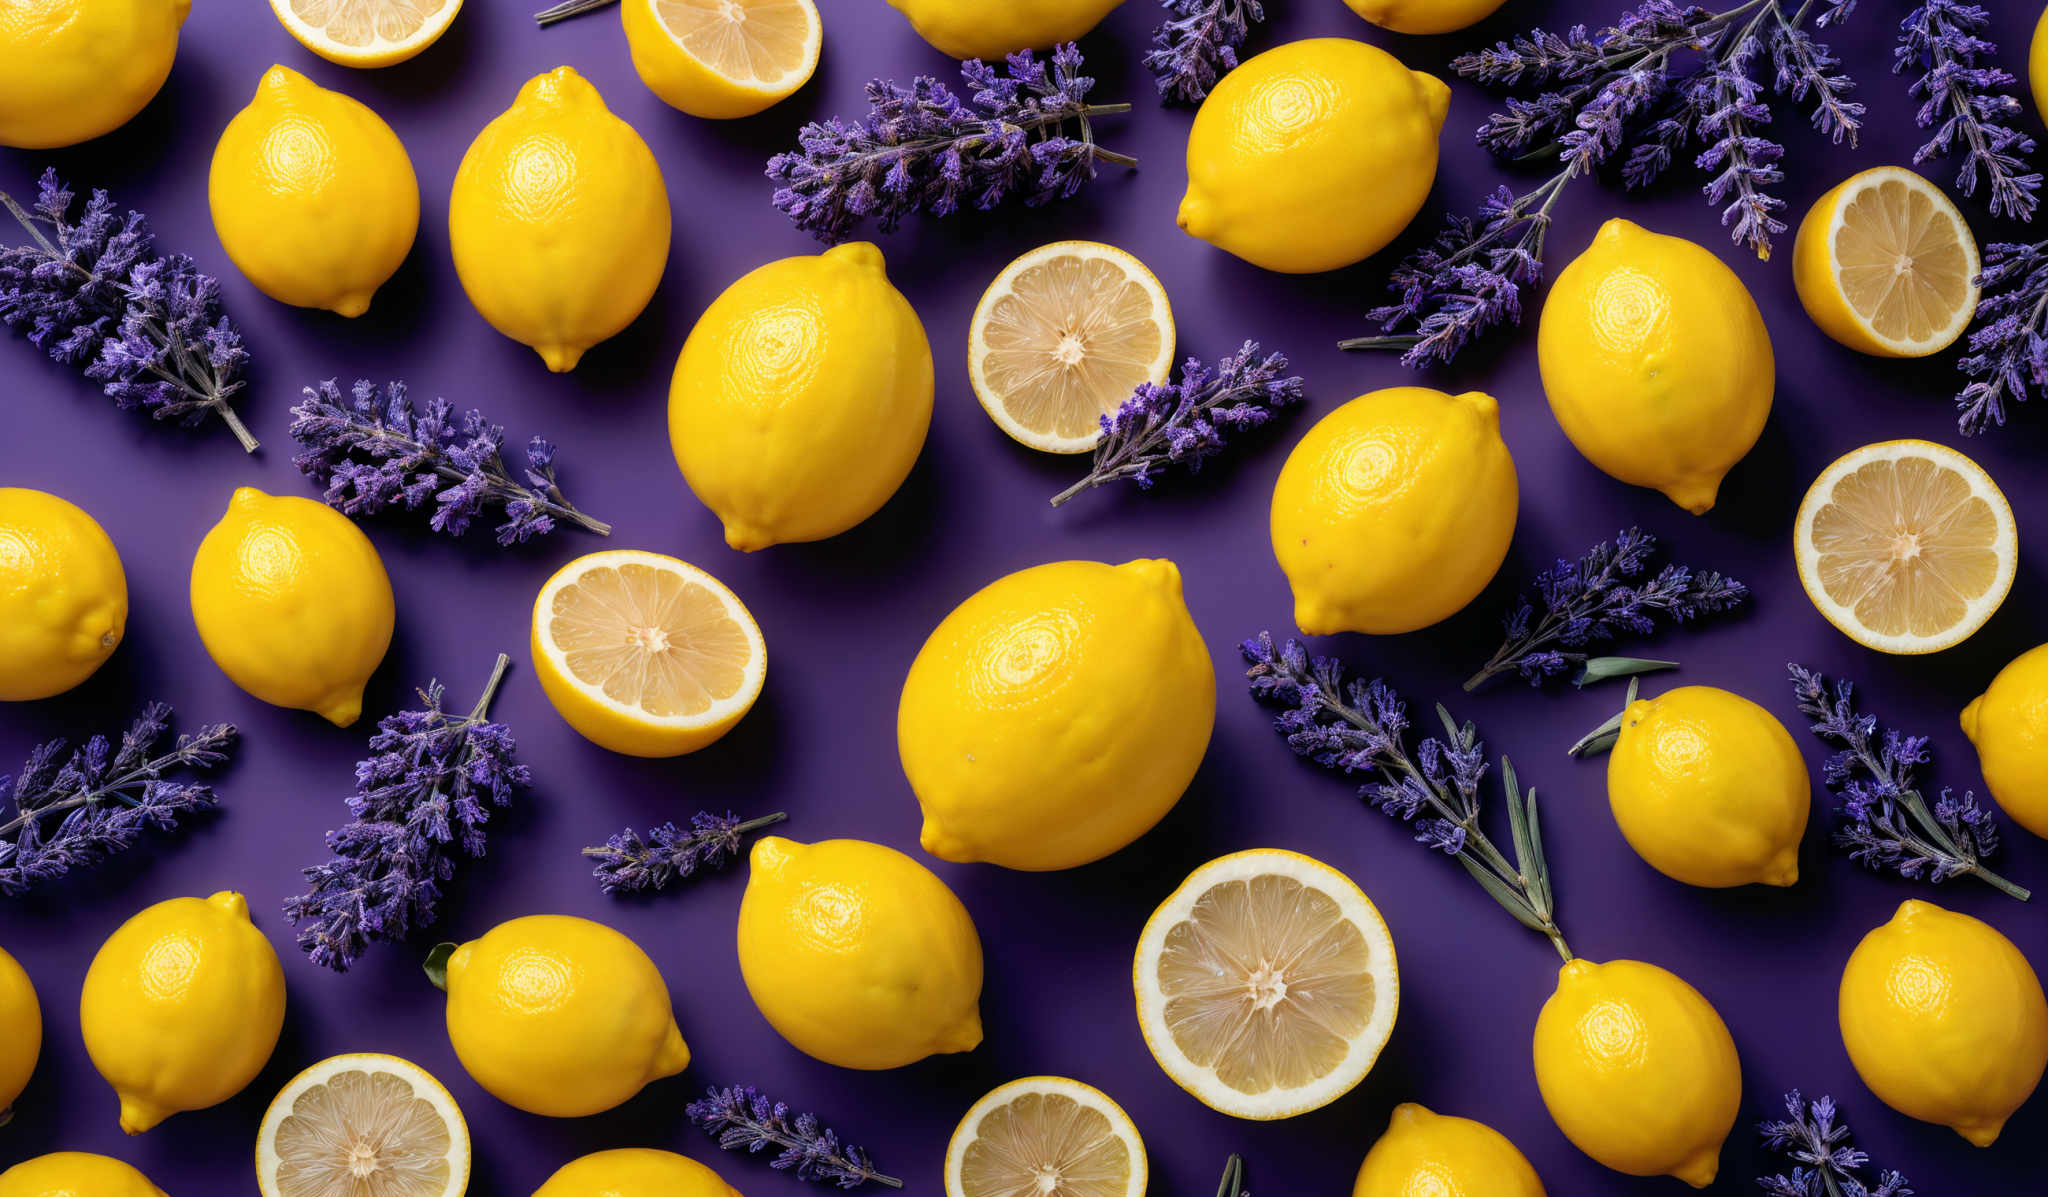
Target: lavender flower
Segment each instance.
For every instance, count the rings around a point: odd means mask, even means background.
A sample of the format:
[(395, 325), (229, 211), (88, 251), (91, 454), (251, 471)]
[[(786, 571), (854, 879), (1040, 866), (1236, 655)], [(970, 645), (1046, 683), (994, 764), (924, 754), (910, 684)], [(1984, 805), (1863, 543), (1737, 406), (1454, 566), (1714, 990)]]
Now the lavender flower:
[(259, 445), (229, 404), (241, 387), (248, 357), (239, 332), (221, 311), (218, 284), (185, 255), (160, 255), (144, 216), (132, 211), (122, 218), (105, 192), (95, 190), (73, 223), (71, 213), (74, 196), (51, 169), (42, 174), (32, 212), (1, 191), (0, 202), (29, 234), (32, 244), (0, 247), (0, 321), (23, 333), (55, 361), (78, 368), (123, 410), (144, 409), (157, 419), (196, 425), (210, 412), (223, 420), (248, 452)]
[(46, 741), (31, 752), (20, 774), (11, 779), (0, 777), (0, 815), (14, 811), (0, 826), (0, 895), (20, 896), (37, 883), (51, 881), (72, 871), (95, 868), (134, 845), (145, 829), (174, 830), (182, 817), (216, 808), (217, 801), (209, 786), (193, 781), (167, 780), (164, 775), (178, 769), (207, 770), (225, 762), (238, 732), (227, 723), (208, 725), (195, 734), (179, 735), (168, 753), (151, 756), (168, 729), (173, 710), (164, 703), (150, 703), (122, 737), (117, 750), (105, 736), (94, 736), (67, 758), (64, 740)]
[(1824, 765), (1824, 784), (1842, 799), (1833, 843), (1873, 871), (1892, 870), (1909, 879), (1938, 883), (1969, 874), (2017, 899), (2028, 900), (2029, 892), (1991, 871), (1981, 863), (1998, 849), (1998, 829), (1990, 812), (1980, 807), (1970, 792), (1957, 799), (1946, 789), (1931, 809), (1913, 784), (1913, 768), (1929, 761), (1927, 737), (1906, 736), (1893, 729), (1881, 729), (1876, 717), (1855, 711), (1852, 686), (1793, 664), (1788, 666), (1798, 708), (1811, 722), (1811, 730), (1819, 739), (1837, 748)]
[(345, 973), (372, 942), (395, 940), (433, 923), (443, 884), (453, 877), (455, 851), (473, 859), (483, 857), (490, 807), (508, 807), (515, 791), (530, 785), (530, 770), (512, 760), (516, 746), (509, 727), (484, 719), (511, 659), (501, 653), (481, 697), (466, 716), (451, 717), (443, 708), (444, 689), (437, 680), (419, 693), (424, 707), (383, 718), (368, 743), (374, 755), (356, 765), (356, 790), (347, 803), (352, 820), (325, 838), (333, 858), (304, 870), (309, 892), (285, 901), (284, 912), (298, 930), (298, 945), (314, 963)]
[(1808, 1104), (1795, 1089), (1784, 1097), (1788, 1119), (1760, 1121), (1758, 1128), (1765, 1148), (1790, 1158), (1794, 1165), (1789, 1173), (1759, 1178), (1758, 1185), (1773, 1197), (1913, 1197), (1905, 1177), (1893, 1170), (1879, 1172), (1875, 1189), (1857, 1175), (1869, 1162), (1867, 1153), (1850, 1145), (1850, 1129), (1836, 1121), (1837, 1111), (1832, 1098), (1824, 1095)]
[(1959, 361), (1958, 368), (1973, 379), (1956, 397), (1959, 430), (1967, 437), (2005, 424), (2007, 401), (2025, 402), (2033, 391), (2048, 388), (2048, 241), (2033, 244), (1997, 243), (1985, 247), (1982, 272), (1977, 280), (1982, 290), (1968, 342), (1969, 353)]
[(976, 59), (962, 63), (961, 74), (972, 96), (965, 102), (934, 77), (918, 76), (908, 88), (879, 78), (866, 88), (871, 110), (864, 120), (811, 122), (798, 133), (799, 149), (771, 157), (766, 174), (780, 184), (772, 202), (800, 227), (828, 244), (844, 240), (863, 219), (873, 218), (881, 232), (893, 231), (905, 217), (920, 212), (943, 218), (968, 203), (985, 212), (1018, 195), (1031, 207), (1070, 197), (1095, 176), (1098, 161), (1135, 166), (1135, 159), (1101, 148), (1094, 139), (1090, 118), (1130, 111), (1128, 104), (1094, 105), (1085, 100), (1095, 81), (1082, 73), (1082, 56), (1071, 42), (1053, 50), (1049, 66), (1027, 51), (1010, 55), (1005, 69)]
[(433, 499), (430, 527), (459, 537), (486, 507), (503, 508), (506, 517), (497, 527), (497, 543), (507, 546), (549, 533), (560, 518), (606, 536), (611, 526), (584, 514), (567, 501), (556, 482), (553, 444), (536, 436), (527, 444), (524, 483), (514, 477), (501, 458), (505, 431), (472, 409), (457, 419), (453, 406), (438, 396), (421, 407), (408, 398), (403, 382), (390, 382), (381, 390), (368, 380), (357, 380), (346, 400), (333, 379), (303, 390), (304, 400), (292, 409), (291, 437), (306, 449), (294, 458), (294, 465), (324, 487), (323, 500), (350, 516), (373, 514), (393, 505), (413, 511)]
[(1154, 30), (1151, 49), (1144, 57), (1144, 66), (1154, 75), (1161, 97), (1168, 102), (1199, 104), (1222, 76), (1240, 64), (1239, 50), (1247, 38), (1252, 24), (1264, 21), (1266, 16), (1261, 0), (1161, 0), (1161, 6), (1171, 15)]
[(2013, 126), (2023, 107), (2010, 92), (2017, 82), (2011, 73), (1989, 63), (1997, 55), (1997, 46), (1982, 35), (1990, 22), (1985, 8), (1952, 0), (1928, 0), (1902, 19), (1894, 52), (1894, 74), (1918, 73), (1909, 93), (1922, 102), (1915, 116), (1918, 127), (1935, 129), (1929, 140), (1915, 151), (1914, 165), (1952, 154), (1959, 146), (1964, 153), (1954, 183), (1966, 196), (1975, 196), (1980, 180), (1989, 185), (1988, 206), (1992, 214), (2030, 221), (2037, 205), (2042, 174), (2026, 171), (2025, 157), (2035, 149), (2034, 140)]
[(583, 848), (582, 854), (598, 861), (593, 873), (606, 894), (663, 889), (694, 874), (699, 867), (716, 870), (738, 855), (744, 835), (783, 821), (787, 814), (778, 812), (743, 822), (733, 813), (721, 816), (699, 811), (686, 829), (670, 821), (652, 829), (645, 838), (630, 828), (610, 837), (604, 846)]
[(689, 1121), (715, 1136), (721, 1149), (757, 1153), (772, 1147), (779, 1150), (770, 1167), (792, 1171), (801, 1180), (832, 1184), (844, 1190), (870, 1183), (901, 1189), (902, 1181), (877, 1172), (864, 1149), (842, 1144), (834, 1131), (822, 1127), (814, 1114), (792, 1114), (787, 1103), (771, 1101), (750, 1085), (710, 1089), (705, 1097), (686, 1106)]

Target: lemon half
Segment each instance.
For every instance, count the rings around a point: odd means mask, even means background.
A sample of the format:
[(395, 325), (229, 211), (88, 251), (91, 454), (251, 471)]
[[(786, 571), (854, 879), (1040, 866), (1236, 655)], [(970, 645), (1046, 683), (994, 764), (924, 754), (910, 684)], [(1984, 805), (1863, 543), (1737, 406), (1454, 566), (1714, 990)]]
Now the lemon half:
[(823, 38), (822, 23), (812, 0), (624, 0), (621, 18), (635, 68), (648, 88), (673, 107), (695, 116), (724, 120), (756, 114), (796, 91), (812, 76), (819, 60)]
[(1043, 1197), (1145, 1197), (1148, 1174), (1147, 1154), (1134, 1122), (1116, 1102), (1092, 1086), (1064, 1077), (1037, 1076), (1011, 1081), (980, 1098), (962, 1119), (950, 1140), (945, 1163), (946, 1197), (1015, 1197), (1029, 1193)]
[(1976, 242), (1960, 211), (1936, 185), (1906, 168), (1887, 166), (1862, 171), (1835, 187), (1817, 201), (1799, 226), (1793, 257), (1795, 287), (1805, 309), (1822, 331), (1842, 344), (1863, 353), (1887, 357), (1924, 357), (1944, 350), (1962, 336), (1976, 310), (1981, 266)]
[(339, 65), (362, 68), (385, 68), (411, 59), (440, 38), (462, 7), (462, 0), (271, 0), (272, 11), (288, 32), (308, 50)]
[(465, 1119), (443, 1084), (416, 1064), (394, 1056), (370, 1053), (336, 1055), (309, 1067), (287, 1083), (271, 1103), (260, 1126), (256, 1150), (257, 1177), (262, 1197), (463, 1197), (470, 1175), (471, 1145)]

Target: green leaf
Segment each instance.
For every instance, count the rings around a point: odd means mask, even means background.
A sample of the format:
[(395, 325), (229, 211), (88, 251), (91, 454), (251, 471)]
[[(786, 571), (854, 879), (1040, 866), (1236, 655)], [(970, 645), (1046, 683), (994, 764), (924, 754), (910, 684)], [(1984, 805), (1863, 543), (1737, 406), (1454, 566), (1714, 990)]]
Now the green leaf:
[(1243, 1161), (1237, 1153), (1230, 1153), (1217, 1192), (1217, 1197), (1240, 1197), (1243, 1189)]
[(1515, 865), (1526, 881), (1530, 879), (1530, 865), (1533, 855), (1529, 834), (1530, 830), (1523, 806), (1517, 777), (1510, 760), (1504, 755), (1501, 759), (1502, 784), (1510, 821), (1511, 833), (1515, 849)]
[(1531, 885), (1540, 891), (1545, 912), (1554, 915), (1555, 908), (1554, 895), (1550, 882), (1546, 858), (1543, 849), (1536, 789), (1532, 788), (1527, 793), (1527, 823), (1530, 847), (1530, 857), (1527, 871)]
[(430, 952), (424, 963), (423, 968), (429, 981), (437, 988), (445, 991), (447, 987), (447, 962), (460, 945), (448, 941), (436, 945)]
[(1631, 678), (1628, 690), (1622, 705), (1622, 710), (1568, 748), (1568, 756), (1575, 757), (1603, 753), (1611, 749), (1618, 739), (1622, 721), (1629, 706), (1635, 703), (1639, 689), (1639, 680)]
[(1606, 680), (1680, 668), (1679, 663), (1674, 661), (1625, 657), (1594, 657), (1586, 662), (1580, 674), (1574, 681), (1574, 685), (1581, 688)]
[(1529, 929), (1548, 935), (1550, 930), (1522, 895), (1512, 889), (1477, 862), (1461, 852), (1457, 858), (1472, 875), (1508, 912)]

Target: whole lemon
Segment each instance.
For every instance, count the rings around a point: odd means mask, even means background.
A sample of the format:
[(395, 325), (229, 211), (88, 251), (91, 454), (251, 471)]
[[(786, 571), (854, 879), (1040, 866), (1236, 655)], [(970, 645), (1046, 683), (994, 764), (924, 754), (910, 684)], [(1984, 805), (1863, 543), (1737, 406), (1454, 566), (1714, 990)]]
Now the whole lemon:
[(1351, 1197), (1545, 1197), (1545, 1188), (1525, 1156), (1503, 1134), (1476, 1120), (1436, 1114), (1415, 1102), (1395, 1106), (1387, 1129), (1369, 1151), (1358, 1172)]
[(1504, 560), (1518, 517), (1517, 471), (1499, 432), (1497, 400), (1479, 391), (1453, 396), (1424, 387), (1395, 387), (1357, 397), (1320, 419), (1292, 450), (1276, 481), (1269, 526), (1276, 559), (1293, 588), (1296, 624), (1312, 636), (1347, 631), (1393, 635), (1430, 626), (1458, 612), (1483, 590)]
[(283, 707), (314, 711), (338, 726), (348, 727), (360, 716), (363, 687), (384, 656), (394, 630), (394, 601), (389, 579), (373, 544), (350, 520), (326, 505), (299, 497), (274, 497), (247, 486), (236, 489), (223, 517), (204, 537), (194, 558), (190, 586), (194, 620), (206, 649), (230, 680), (259, 700)]
[(656, 1149), (616, 1149), (585, 1155), (558, 1169), (532, 1197), (740, 1197), (712, 1168), (686, 1156)]
[(512, 919), (452, 951), (445, 961), (446, 1021), (451, 1043), (461, 1065), (480, 1086), (504, 1102), (529, 1113), (555, 1117), (578, 1117), (605, 1112), (629, 1100), (651, 1081), (682, 1072), (691, 1056), (674, 1018), (668, 989), (655, 964), (633, 940), (604, 924), (569, 916), (540, 915)]
[(209, 179), (209, 199), (214, 226), (229, 257), (258, 290), (287, 305), (327, 309), (352, 318), (368, 310), (374, 292), (393, 274), (411, 250), (419, 220), (419, 188), (410, 158), (394, 131), (370, 108), (282, 66), (273, 66), (260, 80), (252, 101), (231, 120), (215, 148)]
[(1534, 1034), (1534, 1066), (1541, 1096), (1558, 1127), (1575, 1146), (1606, 1167), (1634, 1176), (1670, 1175), (1702, 1189), (1715, 1179), (1720, 1149), (1735, 1120), (1742, 1082), (1735, 1045), (1722, 1019), (1703, 995), (1677, 976), (1657, 966), (1629, 959), (1600, 964), (1579, 958), (1563, 965), (1556, 990), (1541, 1009)]
[(665, 184), (653, 154), (637, 132), (609, 111), (597, 90), (572, 68), (565, 66), (527, 81), (510, 108), (487, 124), (467, 150), (457, 171), (450, 199), (450, 236), (456, 270), (474, 307), (499, 332), (536, 350), (554, 373), (572, 370), (587, 349), (624, 329), (645, 309), (664, 273), (671, 237), (671, 213)]
[(2048, 8), (2044, 8), (2042, 15), (2037, 22), (2029, 50), (2029, 73), (2030, 89), (2036, 104), (2036, 111), (2048, 111)]
[(25, 1088), (37, 1065), (42, 1039), (42, 1022), (39, 1002), (30, 978), (12, 955), (0, 948), (0, 1127), (11, 1118), (13, 1105)]
[(39, 150), (71, 145), (109, 133), (134, 117), (158, 93), (173, 66), (180, 29), (190, 10), (190, 0), (10, 0), (0, 6), (0, 146)]
[(1323, 38), (1292, 42), (1256, 55), (1224, 76), (1204, 100), (1190, 130), (1186, 157), (1189, 182), (1176, 219), (1184, 231), (1263, 268), (1284, 273), (1320, 272), (1352, 264), (1381, 249), (1404, 229), (1420, 208), (1436, 177), (1439, 135), (1449, 105), (1449, 87), (1432, 75), (1411, 71), (1382, 49), (1351, 39)]
[(2024, 652), (2002, 669), (1982, 694), (1966, 705), (1960, 719), (1962, 729), (1977, 751), (1986, 784), (1998, 805), (2018, 823), (2036, 835), (2048, 836), (2048, 644)]
[(1543, 384), (1553, 413), (1572, 444), (1595, 466), (1623, 482), (1656, 489), (1695, 515), (1712, 509), (1723, 476), (1753, 446), (1771, 410), (1775, 379), (1773, 350), (1762, 316), (1740, 279), (1712, 253), (1691, 241), (1650, 232), (1623, 218), (1604, 223), (1589, 248), (1560, 272), (1544, 305), (1538, 330), (1538, 356)]
[(0, 702), (47, 698), (74, 688), (94, 673), (120, 644), (129, 610), (124, 568), (111, 539), (87, 512), (58, 496), (27, 488), (0, 487)]
[(272, 1055), (282, 1028), (286, 1001), (284, 973), (274, 948), (251, 923), (244, 896), (225, 890), (205, 898), (177, 898), (155, 904), (134, 915), (108, 938), (89, 965), (80, 1000), (80, 1025), (91, 1062), (120, 1098), (122, 1129), (131, 1135), (145, 1132), (175, 1113), (212, 1107), (236, 1095), (255, 1078)]
[(839, 1067), (873, 1070), (899, 1067), (935, 1054), (972, 1050), (983, 1038), (977, 1003), (984, 977), (981, 944), (969, 913), (943, 881), (905, 854), (878, 844), (841, 838), (808, 845), (769, 835), (756, 842), (750, 854), (750, 876), (738, 917), (738, 956), (744, 982), (757, 1007), (775, 1030), (800, 1051)]
[(1205, 755), (1215, 719), (1215, 667), (1183, 601), (1179, 570), (1170, 560), (1138, 560), (1118, 566), (1080, 560), (1042, 565), (1000, 578), (959, 604), (937, 627), (911, 664), (898, 707), (898, 744), (902, 765), (925, 817), (920, 841), (927, 852), (949, 861), (984, 861), (1022, 870), (1064, 869), (1106, 857), (1150, 830), (1179, 800)]
[(842, 244), (819, 255), (784, 258), (751, 271), (727, 288), (698, 319), (677, 360), (670, 391), (669, 424), (673, 452), (691, 491), (723, 521), (727, 544), (742, 551), (830, 537), (863, 521), (893, 496), (919, 455), (930, 423), (934, 389), (932, 355), (918, 314), (886, 278), (881, 252), (868, 242)]
[(921, 37), (943, 53), (959, 59), (983, 59), (998, 61), (1014, 51), (1048, 48), (1060, 43), (1075, 41), (1093, 28), (1123, 0), (1008, 0), (996, 5), (977, 0), (889, 0), (890, 5), (904, 14)]
[(78, 1152), (59, 1152), (28, 1159), (0, 1173), (0, 1197), (167, 1197), (163, 1192), (138, 1170), (122, 1161), (102, 1155)]
[(1456, 31), (1477, 23), (1499, 9), (1505, 0), (1344, 0), (1348, 7), (1368, 21), (1382, 28), (1409, 35), (1431, 35)]
[(1839, 992), (1839, 1018), (1845, 1048), (1860, 1077), (1878, 1098), (1907, 1116), (1951, 1127), (1975, 1146), (1991, 1146), (2011, 1114), (2030, 1097), (2048, 1065), (2048, 1002), (2033, 967), (2010, 940), (1985, 922), (1920, 900), (1906, 900), (1890, 921), (1865, 935), (1846, 963)]
[(1803, 758), (1785, 726), (1761, 706), (1724, 689), (1687, 685), (1628, 705), (1620, 717), (1619, 734), (1610, 756), (1607, 779), (1610, 807), (1624, 837), (1643, 860), (1668, 877), (1694, 886), (1727, 887), (1754, 883), (1788, 886), (1797, 881), (1797, 856), (1812, 802), (1810, 778)]

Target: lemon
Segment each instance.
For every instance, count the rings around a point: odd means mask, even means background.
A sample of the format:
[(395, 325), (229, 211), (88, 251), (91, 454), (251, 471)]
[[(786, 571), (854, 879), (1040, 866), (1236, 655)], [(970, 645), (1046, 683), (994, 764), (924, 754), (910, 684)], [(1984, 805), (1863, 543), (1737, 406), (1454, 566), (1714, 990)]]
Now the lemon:
[(1288, 274), (1325, 271), (1359, 262), (1391, 242), (1415, 216), (1433, 184), (1438, 160), (1438, 139), (1449, 105), (1449, 87), (1432, 75), (1411, 71), (1384, 50), (1350, 39), (1324, 38), (1293, 42), (1256, 55), (1224, 76), (1204, 100), (1190, 130), (1186, 158), (1189, 183), (1176, 220), (1183, 231), (1261, 267)]
[(418, 55), (442, 36), (462, 7), (462, 0), (270, 0), (273, 12), (289, 33), (308, 50), (338, 65), (360, 68), (380, 68), (404, 62)]
[(0, 1173), (0, 1197), (167, 1197), (164, 1193), (139, 1171), (126, 1163), (106, 1156), (79, 1152), (59, 1152), (26, 1160)]
[(98, 137), (127, 123), (157, 94), (171, 70), (182, 25), (188, 14), (191, 0), (10, 0), (0, 6), (0, 145), (32, 150), (63, 147)]
[(1509, 1139), (1491, 1127), (1471, 1119), (1437, 1114), (1418, 1104), (1409, 1102), (1395, 1106), (1387, 1129), (1370, 1149), (1357, 1175), (1351, 1197), (1428, 1197), (1434, 1193), (1449, 1197), (1545, 1197), (1544, 1187), (1526, 1158)]
[(900, 760), (925, 817), (920, 841), (927, 852), (949, 861), (983, 861), (1023, 870), (1064, 869), (1102, 858), (1146, 833), (1176, 804), (1203, 759), (1215, 719), (1215, 668), (1183, 600), (1179, 570), (1170, 560), (1138, 560), (1118, 566), (1078, 561), (1047, 564), (1005, 576), (968, 598), (941, 622), (915, 657), (903, 687), (897, 727)]
[(2043, 14), (2037, 22), (2030, 46), (2028, 69), (2031, 93), (2036, 103), (2036, 111), (2048, 111), (2048, 8), (2044, 8)]
[(360, 716), (363, 687), (384, 656), (395, 625), (394, 601), (389, 579), (374, 546), (352, 522), (326, 505), (299, 497), (274, 497), (247, 486), (236, 489), (221, 520), (204, 537), (193, 560), (190, 587), (193, 615), (200, 637), (212, 658), (234, 683), (258, 699), (282, 707), (314, 711), (338, 726), (348, 727)]
[(822, 24), (813, 0), (624, 0), (622, 20), (633, 64), (643, 82), (669, 105), (694, 116), (724, 120), (756, 114), (800, 89), (815, 71), (822, 45)]
[(532, 1197), (740, 1197), (712, 1169), (690, 1158), (667, 1151), (651, 1149), (616, 1149), (583, 1156), (557, 1170)]
[(931, 349), (917, 314), (886, 277), (882, 255), (874, 245), (862, 242), (768, 263), (737, 280), (712, 302), (693, 328), (678, 358), (670, 388), (669, 427), (675, 458), (691, 491), (723, 522), (727, 544), (743, 551), (831, 537), (867, 519), (895, 493), (918, 457), (930, 422), (934, 389)]
[(444, 1086), (418, 1065), (388, 1054), (361, 1053), (333, 1056), (300, 1072), (274, 1097), (259, 1127), (255, 1170), (263, 1197), (463, 1197), (470, 1177), (471, 1145), (465, 1119)]
[(292, 306), (324, 308), (352, 318), (367, 311), (374, 293), (404, 261), (413, 243), (420, 213), (417, 180), (409, 156), (391, 128), (368, 107), (338, 92), (326, 90), (289, 68), (274, 65), (260, 80), (253, 101), (231, 120), (215, 149), (209, 181), (209, 199), (215, 228), (230, 259), (267, 296)]
[(572, 68), (565, 66), (527, 81), (509, 108), (485, 126), (467, 150), (458, 168), (449, 201), (450, 240), (457, 273), (472, 303), (494, 329), (537, 350), (551, 372), (572, 371), (587, 349), (624, 329), (645, 309), (664, 273), (672, 233), (668, 195), (655, 157), (636, 131), (609, 111), (597, 90)]
[(1292, 450), (1277, 479), (1271, 507), (1270, 532), (1276, 558), (1293, 589), (1296, 623), (1304, 633), (1316, 635), (1348, 631), (1391, 635), (1427, 627), (1458, 612), (1483, 590), (1503, 562), (1518, 519), (1517, 471), (1499, 432), (1498, 404), (1492, 396), (1473, 391), (1456, 396), (1421, 387), (1394, 387), (1357, 397), (1320, 419)]
[(91, 962), (80, 998), (80, 1025), (91, 1062), (120, 1098), (120, 1127), (130, 1135), (144, 1133), (175, 1113), (212, 1107), (236, 1095), (254, 1079), (272, 1055), (282, 1029), (286, 1000), (284, 976), (276, 951), (251, 923), (244, 896), (225, 890), (205, 898), (177, 898), (151, 905), (128, 920), (105, 941)]
[(2019, 824), (2035, 834), (2048, 838), (2048, 644), (2026, 651), (1999, 671), (1985, 691), (1966, 706), (1960, 720), (1963, 732), (1977, 750), (1984, 781), (2001, 808)]
[(655, 964), (631, 938), (603, 924), (571, 916), (535, 915), (502, 922), (479, 939), (455, 947), (445, 960), (446, 1022), (453, 1050), (465, 1070), (485, 1091), (524, 1112), (555, 1117), (579, 1117), (603, 1112), (626, 1102), (651, 1081), (682, 1072), (691, 1057), (672, 1013), (668, 989)]
[(1771, 410), (1775, 381), (1773, 349), (1759, 310), (1739, 278), (1712, 253), (1691, 241), (1650, 232), (1625, 219), (1612, 219), (1602, 226), (1589, 248), (1560, 272), (1543, 307), (1538, 334), (1538, 356), (1543, 384), (1553, 413), (1572, 444), (1595, 466), (1623, 482), (1655, 489), (1695, 515), (1713, 508), (1723, 475), (1752, 448)]
[(30, 979), (16, 959), (0, 948), (0, 1126), (4, 1126), (12, 1116), (14, 1104), (25, 1088), (37, 1065), (42, 1039), (42, 1023), (39, 1001)]
[(1839, 1017), (1844, 1044), (1857, 1073), (1878, 1098), (1907, 1116), (1951, 1127), (1975, 1146), (1991, 1146), (2009, 1117), (2030, 1097), (2048, 1066), (2048, 1002), (2033, 967), (2009, 939), (1983, 921), (1919, 900), (1906, 900), (1887, 923), (1867, 934), (1849, 957), (1839, 989)]
[(89, 678), (120, 644), (128, 611), (126, 576), (114, 545), (100, 525), (81, 508), (53, 494), (25, 488), (0, 487), (0, 702), (47, 698), (71, 689)]
[(1822, 331), (1841, 344), (1864, 353), (1886, 357), (1920, 357), (1938, 353), (1956, 341), (1968, 326), (1977, 304), (1980, 263), (1976, 243), (1961, 213), (1938, 187), (1912, 171), (1899, 167), (1877, 167), (1855, 174), (1818, 199), (1799, 226), (1793, 256), (1793, 278), (1803, 306)]
[(941, 52), (956, 58), (999, 61), (1009, 53), (1030, 49), (1043, 49), (1080, 39), (1123, 0), (1010, 0), (994, 5), (978, 0), (889, 0), (890, 5), (906, 15), (917, 33)]
[(775, 1030), (800, 1051), (838, 1067), (873, 1070), (901, 1067), (931, 1055), (972, 1050), (983, 1038), (978, 1005), (984, 971), (980, 941), (969, 913), (943, 881), (902, 852), (866, 841), (842, 839), (807, 845), (770, 835), (757, 841), (750, 854), (750, 876), (738, 918), (738, 956), (744, 982), (757, 1007)]
[(1068, 1078), (1036, 1075), (1009, 1082), (981, 1097), (961, 1120), (949, 1143), (945, 1163), (945, 1197), (1011, 1197), (1026, 1193), (1057, 1197), (1145, 1197), (1148, 1174), (1147, 1156), (1135, 1124), (1117, 1103), (1094, 1087)]
[(1501, 6), (1504, 0), (1344, 0), (1348, 7), (1371, 23), (1394, 32), (1413, 35), (1441, 34), (1466, 28), (1489, 16)]

